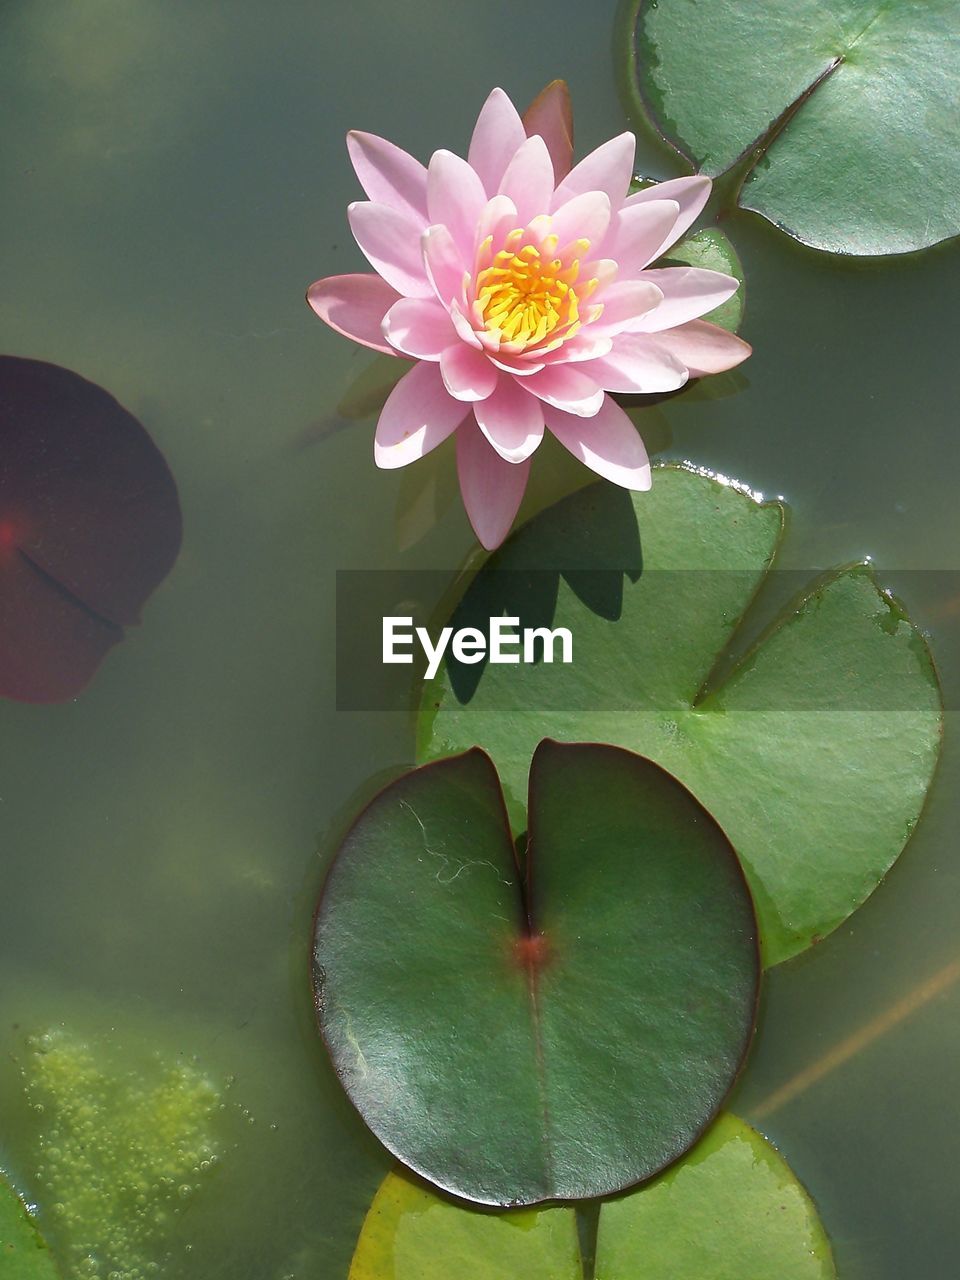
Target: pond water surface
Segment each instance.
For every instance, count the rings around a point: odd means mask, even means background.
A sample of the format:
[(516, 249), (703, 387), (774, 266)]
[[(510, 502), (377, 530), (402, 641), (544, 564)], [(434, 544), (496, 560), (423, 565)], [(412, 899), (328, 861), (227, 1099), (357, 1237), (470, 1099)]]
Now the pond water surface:
[[(364, 267), (345, 225), (345, 204), (359, 195), (342, 142), (350, 126), (383, 133), (424, 158), (439, 145), (463, 150), (483, 97), (499, 83), (522, 105), (557, 75), (571, 83), (580, 154), (625, 127), (611, 66), (614, 0), (526, 5), (418, 0), (403, 5), (201, 0), (9, 0), (0, 11), (0, 72), (3, 82), (0, 351), (59, 362), (108, 388), (145, 423), (176, 475), (186, 523), (181, 558), (133, 631), (77, 701), (55, 707), (4, 703), (0, 712), (0, 1117), (0, 1159), (75, 1274), (162, 1275), (173, 1280), (344, 1280), (363, 1212), (390, 1162), (344, 1101), (313, 1030), (306, 962), (310, 917), (331, 832), (381, 772), (411, 761), (412, 736), (402, 715), (335, 711), (334, 576), (337, 568), (456, 568), (474, 541), (457, 503), (421, 532), (402, 476), (372, 468), (372, 415), (345, 421), (335, 408), (370, 356), (321, 327), (302, 300), (311, 279)], [(957, 577), (910, 571), (960, 569), (955, 301), (960, 283), (960, 244), (884, 264), (845, 263), (806, 251), (749, 214), (728, 222), (748, 273), (746, 335), (756, 346), (737, 393), (715, 400), (680, 397), (660, 407), (664, 457), (688, 458), (789, 500), (792, 515), (784, 563), (813, 570), (871, 554), (931, 635), (950, 703), (958, 691)], [(898, 867), (864, 909), (815, 951), (771, 974), (757, 1047), (733, 1105), (777, 1143), (818, 1202), (844, 1279), (954, 1276), (960, 1239), (956, 1202), (960, 986), (945, 979), (913, 1012), (886, 1013), (954, 961), (960, 916), (958, 756), (949, 719), (944, 757), (925, 820)], [(54, 1206), (112, 1160), (124, 1190), (103, 1215), (128, 1222), (97, 1273), (79, 1263), (97, 1223)], [(44, 1092), (43, 1061), (51, 1052), (98, 1136), (86, 1176), (52, 1134), (71, 1121)], [(181, 1155), (165, 1173), (149, 1145), (134, 1159), (103, 1137), (125, 1114), (164, 1105)], [(786, 1084), (860, 1028), (876, 1023), (832, 1069), (783, 1093)], [(662, 152), (645, 143), (640, 165), (656, 177), (672, 172)]]

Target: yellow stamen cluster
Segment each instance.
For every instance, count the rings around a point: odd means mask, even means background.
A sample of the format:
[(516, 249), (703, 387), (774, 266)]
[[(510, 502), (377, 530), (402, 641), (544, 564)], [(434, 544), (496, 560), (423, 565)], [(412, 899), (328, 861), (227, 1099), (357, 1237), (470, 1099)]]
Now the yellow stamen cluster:
[(580, 326), (580, 303), (597, 287), (594, 279), (577, 287), (582, 255), (589, 249), (589, 241), (579, 239), (557, 256), (558, 241), (555, 235), (547, 235), (539, 245), (532, 243), (521, 244), (525, 234), (522, 229), (511, 232), (489, 266), (479, 272), (475, 297), (476, 318), (486, 331), (518, 350), (535, 346), (552, 337), (570, 337)]

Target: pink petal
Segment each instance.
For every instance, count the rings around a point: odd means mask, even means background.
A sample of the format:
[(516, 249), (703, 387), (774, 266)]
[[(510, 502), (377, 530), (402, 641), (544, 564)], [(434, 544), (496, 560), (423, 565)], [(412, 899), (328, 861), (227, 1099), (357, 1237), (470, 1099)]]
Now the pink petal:
[(626, 132), (603, 144), (583, 159), (564, 179), (557, 188), (552, 207), (557, 208), (575, 196), (588, 191), (604, 191), (609, 197), (613, 208), (618, 211), (625, 200), (633, 172), (636, 139), (632, 133)]
[(653, 260), (675, 224), (679, 208), (677, 202), (670, 200), (659, 200), (623, 208), (613, 221), (603, 249), (604, 255), (615, 259), (623, 273), (634, 274)]
[(306, 299), (317, 315), (336, 331), (355, 341), (373, 349), (388, 354), (396, 354), (384, 337), (381, 327), (385, 313), (397, 300), (400, 295), (379, 276), (372, 274), (350, 274), (322, 279), (309, 286)]
[(577, 195), (558, 208), (551, 218), (550, 231), (557, 236), (560, 250), (576, 239), (585, 239), (592, 245), (599, 245), (606, 235), (611, 219), (611, 207), (609, 198), (604, 192), (596, 191)]
[(596, 359), (607, 354), (613, 346), (613, 339), (610, 335), (597, 331), (596, 325), (589, 325), (571, 338), (565, 340), (555, 349), (544, 354), (543, 359), (547, 364), (576, 363)]
[(628, 489), (647, 490), (651, 487), (651, 470), (646, 450), (639, 434), (628, 415), (608, 396), (596, 417), (586, 420), (549, 408), (545, 410), (546, 426), (572, 454), (601, 476)]
[(351, 131), (347, 136), (348, 152), (359, 181), (371, 201), (389, 206), (412, 218), (421, 230), (427, 224), (427, 171), (419, 161), (392, 143), (373, 134)]
[(447, 225), (465, 260), (469, 261), (474, 252), (478, 222), (487, 202), (487, 197), (481, 180), (468, 163), (449, 151), (439, 150), (432, 157), (429, 166), (427, 188), (428, 210), (430, 223)]
[(640, 279), (614, 282), (590, 301), (603, 305), (602, 315), (589, 325), (589, 333), (604, 333), (612, 335), (635, 326), (644, 315), (659, 304), (663, 296), (659, 288), (644, 277)]
[(703, 320), (695, 320), (657, 335), (657, 342), (688, 367), (691, 377), (723, 372), (740, 364), (753, 352), (751, 346), (740, 338), (719, 326)]
[(438, 361), (443, 350), (455, 341), (456, 333), (449, 314), (442, 304), (435, 298), (403, 298), (393, 304), (383, 319), (383, 333), (393, 348), (413, 358)]
[(449, 306), (456, 300), (462, 298), (465, 270), (462, 257), (449, 230), (441, 224), (428, 229), (421, 238), (421, 249), (424, 267), (432, 291), (445, 306)]
[(501, 180), (499, 192), (512, 200), (517, 209), (519, 225), (524, 225), (548, 210), (554, 187), (552, 162), (544, 140), (537, 135), (524, 140), (511, 159)]
[(658, 332), (700, 317), (716, 308), (733, 295), (739, 287), (739, 282), (732, 276), (706, 269), (683, 266), (645, 271), (641, 278), (658, 286), (663, 293), (663, 300), (637, 323), (636, 330), (642, 332)]
[(476, 241), (479, 246), (489, 235), (493, 237), (495, 247), (499, 248), (500, 242), (508, 231), (518, 226), (519, 222), (516, 206), (507, 196), (497, 194), (489, 200), (478, 220), (476, 235)]
[(518, 377), (528, 377), (538, 372), (545, 367), (544, 363), (523, 354), (500, 353), (496, 356), (488, 353), (489, 360), (499, 369), (511, 375)]
[(524, 114), (522, 122), (527, 136), (540, 135), (545, 141), (553, 163), (555, 184), (560, 184), (570, 171), (573, 155), (573, 115), (568, 87), (565, 81), (558, 79), (549, 84), (538, 96)]
[(479, 428), (471, 422), (466, 422), (457, 434), (457, 462), (461, 492), (467, 515), (479, 541), (488, 550), (495, 550), (507, 535), (520, 507), (530, 468), (529, 460), (516, 464), (507, 463), (489, 444)]
[(608, 391), (633, 394), (647, 394), (673, 391), (684, 385), (688, 378), (687, 367), (655, 338), (645, 334), (622, 333), (615, 338), (612, 350), (606, 355), (584, 366), (584, 371)]
[(474, 412), (478, 425), (493, 448), (509, 463), (519, 463), (529, 457), (541, 442), (544, 430), (543, 407), (537, 398), (529, 394), (509, 374), (501, 374), (495, 390), (487, 399), (474, 405)]
[(488, 195), (494, 195), (498, 190), (507, 166), (526, 136), (520, 117), (506, 93), (501, 89), (495, 88), (488, 97), (481, 111), (474, 129), (468, 153), (468, 162), (481, 179)]
[[(607, 258), (591, 260), (582, 264), (580, 272), (580, 280), (587, 280), (596, 279), (598, 284), (597, 298), (599, 301), (600, 293), (615, 281), (619, 273), (619, 265), (615, 260)], [(591, 303), (588, 303), (588, 310), (593, 301), (591, 298)]]
[(418, 363), (403, 377), (390, 394), (381, 412), (376, 431), (374, 454), (376, 466), (386, 469), (401, 467), (423, 456), (438, 445), (457, 428), (468, 410), (464, 404), (450, 397), (443, 384), (438, 365), (431, 363)]
[[(569, 364), (554, 364), (524, 380), (524, 386), (535, 395), (549, 404), (577, 416), (590, 417), (597, 413), (604, 400), (603, 388), (599, 385), (596, 379), (580, 368)], [(590, 362), (590, 367), (597, 362)]]
[(629, 196), (625, 208), (657, 200), (668, 199), (676, 201), (679, 206), (679, 213), (673, 228), (652, 257), (660, 256), (685, 233), (696, 220), (706, 203), (712, 188), (711, 179), (703, 175), (692, 175), (655, 184)]
[(485, 400), (493, 392), (497, 382), (497, 371), (483, 354), (475, 348), (457, 342), (445, 348), (440, 359), (440, 368), (445, 387), (451, 396), (460, 401), (472, 402)]
[(478, 350), (482, 350), (483, 346), (461, 308), (457, 302), (453, 302), (450, 307), (450, 316), (457, 334), (464, 343)]
[(420, 247), (421, 227), (409, 216), (383, 204), (357, 202), (348, 206), (348, 217), (352, 232), (363, 253), (382, 277), (402, 295), (413, 297), (428, 297), (433, 291), (425, 273)]

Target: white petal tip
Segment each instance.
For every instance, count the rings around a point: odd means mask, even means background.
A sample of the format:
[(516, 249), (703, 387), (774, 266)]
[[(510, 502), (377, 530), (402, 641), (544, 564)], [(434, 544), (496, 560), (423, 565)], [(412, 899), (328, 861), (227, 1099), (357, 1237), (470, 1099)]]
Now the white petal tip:
[(378, 469), (391, 470), (400, 468), (415, 460), (409, 456), (405, 456), (402, 450), (396, 449), (380, 449), (375, 446), (374, 453), (374, 461)]

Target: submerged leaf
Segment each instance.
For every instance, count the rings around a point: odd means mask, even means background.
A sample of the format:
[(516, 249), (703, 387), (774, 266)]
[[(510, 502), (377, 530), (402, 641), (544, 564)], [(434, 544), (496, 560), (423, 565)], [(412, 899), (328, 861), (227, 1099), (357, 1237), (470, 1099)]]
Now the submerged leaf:
[(163, 458), (140, 423), (102, 389), (64, 368), (34, 360), (0, 355), (0, 592), (0, 695), (30, 701), (61, 701), (75, 696), (90, 679), (108, 651), (123, 638), (125, 627), (138, 623), (144, 603), (171, 569), (180, 547), (181, 519), (176, 487)]

